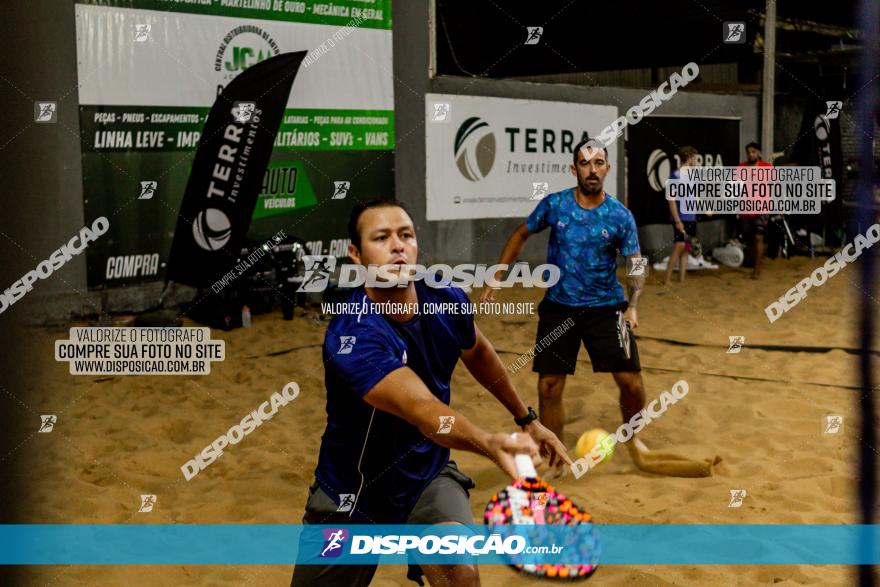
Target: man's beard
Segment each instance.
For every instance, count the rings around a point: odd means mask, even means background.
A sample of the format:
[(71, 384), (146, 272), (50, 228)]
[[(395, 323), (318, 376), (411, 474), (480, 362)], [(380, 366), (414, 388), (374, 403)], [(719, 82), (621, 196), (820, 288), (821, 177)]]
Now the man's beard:
[(603, 182), (600, 180), (595, 182), (591, 185), (586, 178), (582, 180), (579, 180), (579, 186), (581, 191), (586, 194), (592, 195), (596, 195), (601, 193), (603, 188)]

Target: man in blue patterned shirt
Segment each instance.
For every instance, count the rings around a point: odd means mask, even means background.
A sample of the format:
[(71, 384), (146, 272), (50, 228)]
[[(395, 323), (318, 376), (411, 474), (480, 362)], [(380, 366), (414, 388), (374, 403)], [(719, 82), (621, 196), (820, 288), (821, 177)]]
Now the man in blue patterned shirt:
[[(610, 372), (620, 391), (620, 407), (624, 422), (628, 422), (645, 407), (645, 395), (636, 340), (629, 337), (629, 329), (638, 327), (637, 305), (644, 283), (646, 269), (641, 258), (636, 226), (632, 213), (618, 200), (603, 190), (603, 182), (610, 168), (605, 148), (592, 148), (586, 139), (574, 147), (572, 171), (577, 180), (577, 186), (545, 196), (527, 219), (509, 238), (498, 263), (510, 265), (517, 259), (529, 237), (549, 227), (551, 231), (546, 262), (559, 266), (561, 279), (548, 290), (539, 307), (538, 342), (532, 370), (538, 373), (539, 411), (541, 422), (562, 439), (565, 416), (562, 398), (566, 377), (574, 373), (581, 341), (587, 349), (594, 372)], [(652, 465), (652, 456), (642, 442), (637, 439), (626, 444), (638, 468), (654, 472), (663, 472)], [(627, 259), (627, 298), (616, 276), (618, 252)], [(494, 299), (494, 290), (486, 287), (481, 301)], [(555, 331), (559, 336), (553, 340), (547, 335)]]

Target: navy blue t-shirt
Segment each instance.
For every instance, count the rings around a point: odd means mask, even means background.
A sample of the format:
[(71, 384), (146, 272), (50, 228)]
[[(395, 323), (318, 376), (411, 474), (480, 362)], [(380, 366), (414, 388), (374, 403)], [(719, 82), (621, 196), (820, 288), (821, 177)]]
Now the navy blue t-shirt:
[[(450, 451), (425, 438), (417, 428), (404, 420), (369, 405), (363, 397), (390, 372), (405, 366), (413, 370), (440, 401), (449, 405), (451, 377), (462, 350), (471, 349), (477, 343), (472, 313), (419, 314), (406, 323), (397, 323), (375, 312), (366, 311), (358, 314), (342, 314), (333, 318), (328, 327), (323, 346), (325, 372), (327, 424), (322, 440), (316, 474), (319, 485), (338, 505), (343, 494), (354, 495), (354, 506), (349, 513), (353, 521), (365, 523), (403, 523), (424, 489), (448, 463)], [(420, 280), (415, 282), (420, 309), (426, 304), (455, 303), (462, 307), (470, 302), (465, 292), (455, 287), (430, 287)], [(357, 288), (347, 302), (374, 306), (362, 288)]]

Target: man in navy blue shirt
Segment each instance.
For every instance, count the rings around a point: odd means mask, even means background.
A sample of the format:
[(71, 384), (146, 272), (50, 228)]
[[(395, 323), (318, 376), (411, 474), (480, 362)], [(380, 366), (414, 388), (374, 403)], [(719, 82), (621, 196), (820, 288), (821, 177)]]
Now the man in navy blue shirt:
[[(427, 285), (424, 280), (403, 280), (404, 287), (358, 287), (347, 301), (359, 311), (336, 316), (328, 327), (323, 347), (327, 396), (327, 425), (323, 435), (316, 472), (303, 520), (304, 524), (408, 524), (473, 523), (468, 497), (474, 482), (449, 460), (451, 447), (486, 455), (511, 477), (515, 477), (514, 455), (522, 452), (540, 460), (538, 446), (550, 457), (550, 466), (571, 462), (558, 438), (538, 421), (536, 413), (520, 399), (501, 360), (468, 312), (422, 313), (413, 310), (453, 303), (460, 308), (469, 301), (463, 290), (449, 286)], [(412, 219), (400, 203), (374, 200), (355, 207), (349, 220), (350, 256), (359, 265), (384, 267), (394, 280), (406, 266), (417, 262), (418, 249)], [(459, 357), (474, 377), (502, 403), (526, 434), (488, 433), (449, 406), (451, 377)], [(338, 586), (368, 585), (375, 572), (375, 565), (297, 565), (291, 586)], [(480, 585), (476, 565), (411, 566), (409, 577), (419, 582), (423, 571), (431, 585)], [(392, 303), (401, 310), (387, 312)]]

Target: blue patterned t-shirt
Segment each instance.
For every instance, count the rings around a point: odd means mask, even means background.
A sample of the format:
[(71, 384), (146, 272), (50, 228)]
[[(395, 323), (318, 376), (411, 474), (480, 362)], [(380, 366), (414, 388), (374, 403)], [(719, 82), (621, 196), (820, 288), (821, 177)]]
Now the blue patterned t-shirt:
[(555, 302), (569, 306), (584, 307), (617, 306), (625, 301), (623, 290), (616, 276), (618, 250), (623, 257), (639, 252), (637, 229), (632, 213), (614, 197), (606, 193), (604, 202), (595, 209), (583, 209), (576, 200), (573, 188), (545, 196), (526, 220), (526, 228), (533, 234), (550, 227), (551, 231), (546, 262), (559, 267), (561, 274), (560, 281), (548, 290), (546, 297)]

